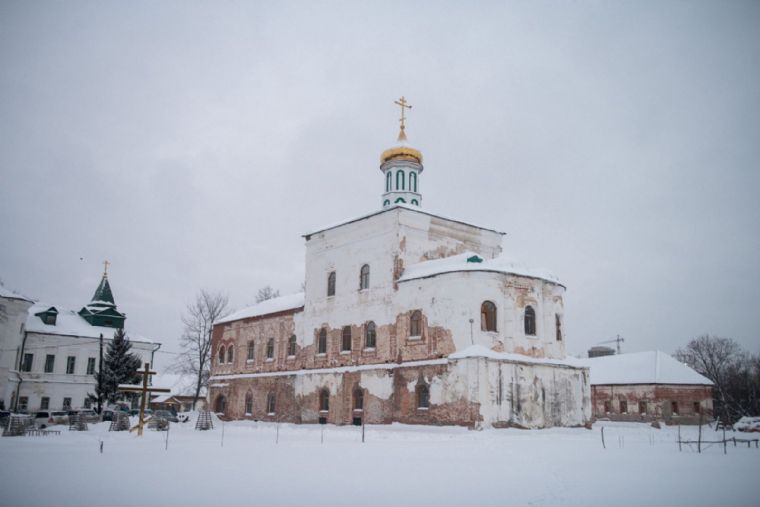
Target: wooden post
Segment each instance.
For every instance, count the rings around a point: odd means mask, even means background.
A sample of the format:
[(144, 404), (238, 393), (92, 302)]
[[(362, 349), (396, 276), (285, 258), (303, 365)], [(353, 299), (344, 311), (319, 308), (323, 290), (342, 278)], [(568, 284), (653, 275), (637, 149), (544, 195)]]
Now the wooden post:
[(701, 444), (702, 428), (703, 419), (702, 421), (702, 415), (700, 414), (699, 424), (698, 435), (698, 453), (701, 453)]
[(143, 436), (144, 420), (144, 413), (148, 395), (152, 392), (170, 392), (170, 389), (148, 387), (149, 376), (155, 374), (156, 372), (150, 371), (150, 367), (149, 363), (144, 363), (144, 370), (137, 370), (137, 373), (142, 375), (142, 387), (137, 387), (130, 385), (119, 386), (117, 391), (124, 392), (137, 392), (141, 393), (141, 399), (138, 425), (130, 430), (131, 431), (137, 428), (137, 436)]
[(601, 437), (603, 448), (606, 449), (605, 441), (604, 436), (604, 426), (602, 426), (601, 429)]
[(681, 427), (679, 423), (678, 428), (678, 436), (679, 452), (683, 451), (682, 450), (681, 433)]
[(279, 419), (276, 423), (276, 444), (280, 443), (279, 442), (279, 424), (280, 426)]
[(723, 439), (724, 455), (727, 454), (727, 445), (725, 433), (725, 426), (723, 426)]

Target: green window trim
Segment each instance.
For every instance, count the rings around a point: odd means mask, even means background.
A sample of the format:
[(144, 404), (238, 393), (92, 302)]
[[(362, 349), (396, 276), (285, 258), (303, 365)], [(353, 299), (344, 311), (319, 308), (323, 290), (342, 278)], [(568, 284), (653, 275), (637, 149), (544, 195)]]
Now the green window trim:
[(383, 206), (388, 206), (390, 205), (390, 201), (386, 199), (383, 203)]
[(392, 189), (392, 174), (389, 170), (386, 174), (386, 192), (390, 192)]
[(410, 187), (410, 191), (417, 192), (417, 174), (414, 172), (410, 172), (409, 179)]
[(411, 204), (419, 206), (419, 202), (415, 199), (412, 199), (411, 202)]
[(398, 170), (396, 174), (396, 190), (405, 190), (405, 176), (403, 171), (402, 170)]
[(404, 203), (405, 205), (406, 201), (402, 198), (400, 197), (395, 200), (395, 203)]

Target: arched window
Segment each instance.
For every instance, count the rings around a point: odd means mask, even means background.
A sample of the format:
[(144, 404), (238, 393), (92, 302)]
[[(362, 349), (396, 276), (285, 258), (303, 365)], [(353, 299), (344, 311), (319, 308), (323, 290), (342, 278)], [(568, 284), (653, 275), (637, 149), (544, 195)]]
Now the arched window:
[(215, 413), (220, 413), (224, 414), (226, 410), (226, 400), (225, 396), (220, 394), (221, 395), (218, 395), (215, 402), (214, 409)]
[(429, 409), (429, 387), (425, 384), (418, 384), (416, 388), (417, 406), (418, 409)]
[(562, 338), (561, 318), (559, 314), (555, 314), (556, 336), (556, 340), (561, 342)]
[(289, 338), (288, 345), (288, 356), (295, 356), (296, 354), (296, 337), (297, 336), (293, 335)]
[(318, 342), (318, 354), (326, 354), (327, 350), (327, 333), (325, 328), (321, 328), (319, 333)]
[(275, 406), (276, 398), (275, 393), (271, 392), (267, 394), (267, 414), (272, 416), (275, 412)]
[(403, 171), (399, 169), (396, 173), (396, 190), (405, 190), (405, 176)]
[(228, 346), (227, 355), (227, 362), (229, 363), (233, 363), (234, 348), (233, 345), (229, 345), (231, 346)]
[(411, 202), (411, 204), (419, 206), (419, 201), (418, 203), (417, 199), (412, 199)]
[(219, 348), (218, 355), (218, 360), (219, 364), (224, 364), (225, 360), (225, 348), (226, 347), (222, 346)]
[(255, 344), (253, 340), (249, 341), (248, 340), (247, 347), (247, 358), (246, 356), (247, 361), (252, 361), (254, 360), (255, 348)]
[(245, 399), (245, 415), (251, 415), (253, 410), (253, 396), (252, 394), (249, 390), (246, 394)]
[(329, 392), (325, 387), (320, 391), (319, 400), (319, 410), (323, 412), (329, 411)]
[(390, 171), (386, 172), (386, 192), (390, 192), (392, 189), (392, 173), (393, 172)]
[(267, 342), (266, 351), (266, 355), (267, 359), (273, 359), (274, 355), (274, 338), (270, 338)]
[(333, 271), (329, 273), (328, 277), (327, 292), (327, 296), (333, 296), (335, 295), (336, 283), (336, 273)]
[(410, 336), (414, 337), (422, 335), (422, 316), (421, 311), (415, 310), (412, 314), (410, 320)]
[(351, 326), (344, 326), (342, 332), (342, 342), (341, 351), (350, 351), (352, 347), (351, 346)]
[(400, 197), (396, 199), (394, 203), (404, 203), (405, 205), (406, 201), (402, 198)]
[(494, 332), (497, 331), (497, 311), (496, 307), (494, 303), (490, 301), (484, 301), (481, 306), (481, 330), (486, 331), (490, 331)]
[(386, 207), (384, 206), (388, 206), (390, 205), (390, 201), (386, 199), (385, 201), (384, 199), (383, 206)]
[(532, 336), (536, 335), (536, 318), (534, 309), (530, 306), (525, 307), (524, 326), (525, 334)]
[(370, 266), (366, 264), (361, 267), (360, 272), (360, 290), (367, 289), (369, 288), (370, 270)]
[(363, 410), (364, 393), (360, 386), (357, 385), (353, 392), (353, 410)]
[(365, 348), (376, 348), (376, 327), (374, 322), (371, 321), (366, 324), (366, 329)]
[(417, 175), (413, 170), (409, 175), (409, 190), (413, 192), (417, 192)]

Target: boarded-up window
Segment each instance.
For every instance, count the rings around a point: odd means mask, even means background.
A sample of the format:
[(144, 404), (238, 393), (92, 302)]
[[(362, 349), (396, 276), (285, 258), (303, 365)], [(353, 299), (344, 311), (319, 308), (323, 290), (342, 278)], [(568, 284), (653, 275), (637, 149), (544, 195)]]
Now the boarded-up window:
[(214, 411), (217, 413), (225, 413), (226, 407), (226, 399), (224, 395), (219, 395), (216, 399), (214, 407)]
[(370, 321), (366, 326), (366, 331), (365, 348), (376, 348), (376, 327), (374, 322)]
[(267, 397), (267, 415), (271, 415), (275, 413), (275, 406), (276, 398), (275, 393), (271, 392), (270, 392)]
[(326, 354), (327, 348), (327, 333), (325, 328), (321, 328), (319, 333), (318, 342), (318, 354)]
[(497, 331), (497, 315), (496, 306), (493, 302), (489, 301), (484, 301), (481, 306), (481, 330), (486, 331), (490, 331), (494, 332)]
[(417, 406), (418, 409), (425, 409), (429, 408), (429, 387), (425, 384), (420, 384), (416, 386)]
[(327, 295), (328, 296), (333, 296), (335, 295), (336, 287), (336, 273), (333, 271), (328, 274)]
[(536, 336), (536, 318), (534, 309), (530, 306), (525, 307), (524, 326), (524, 330), (526, 335), (532, 336)]
[(410, 336), (422, 336), (422, 316), (421, 311), (415, 310), (412, 314), (410, 320)]
[(293, 335), (289, 338), (288, 345), (288, 356), (295, 356), (296, 354), (296, 337), (297, 336)]
[(267, 359), (273, 359), (274, 355), (274, 338), (271, 338), (267, 341), (266, 354)]
[(245, 415), (251, 415), (253, 410), (253, 396), (251, 392), (250, 391), (246, 393), (245, 400)]
[(351, 326), (344, 326), (342, 332), (342, 342), (341, 351), (350, 351), (352, 347), (351, 346)]
[(319, 402), (319, 410), (325, 412), (329, 411), (329, 392), (327, 389), (323, 389), (320, 391)]
[(370, 266), (366, 264), (361, 267), (360, 274), (360, 290), (367, 289), (369, 288)]

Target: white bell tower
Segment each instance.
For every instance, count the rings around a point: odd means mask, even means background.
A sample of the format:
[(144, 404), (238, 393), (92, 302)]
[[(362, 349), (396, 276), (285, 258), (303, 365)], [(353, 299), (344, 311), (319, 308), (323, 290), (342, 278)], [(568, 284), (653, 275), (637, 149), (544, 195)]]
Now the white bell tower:
[(408, 146), (405, 131), (405, 115), (406, 109), (411, 109), (411, 105), (407, 104), (406, 100), (403, 96), (394, 103), (401, 107), (400, 130), (398, 138), (399, 146), (384, 151), (381, 156), (381, 164), (380, 169), (383, 173), (384, 192), (382, 194), (382, 207), (385, 208), (399, 204), (403, 204), (415, 206), (421, 206), (422, 198), (419, 189), (419, 179), (423, 169), (421, 152)]

